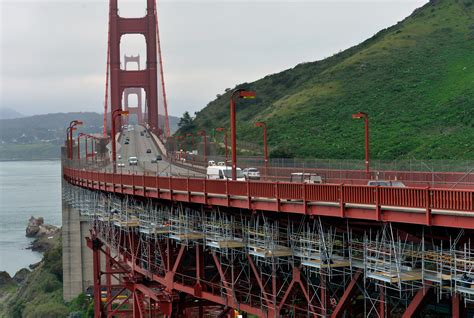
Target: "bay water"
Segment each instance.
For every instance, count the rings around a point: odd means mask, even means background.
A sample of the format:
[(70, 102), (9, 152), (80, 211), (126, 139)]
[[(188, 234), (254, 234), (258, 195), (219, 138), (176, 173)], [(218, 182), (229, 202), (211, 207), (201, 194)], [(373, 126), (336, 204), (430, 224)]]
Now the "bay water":
[(10, 161), (8, 162), (0, 162), (0, 271), (6, 271), (12, 276), (20, 269), (41, 260), (43, 254), (27, 249), (33, 239), (25, 237), (25, 230), (30, 216), (43, 217), (47, 224), (61, 226), (61, 166), (60, 161)]

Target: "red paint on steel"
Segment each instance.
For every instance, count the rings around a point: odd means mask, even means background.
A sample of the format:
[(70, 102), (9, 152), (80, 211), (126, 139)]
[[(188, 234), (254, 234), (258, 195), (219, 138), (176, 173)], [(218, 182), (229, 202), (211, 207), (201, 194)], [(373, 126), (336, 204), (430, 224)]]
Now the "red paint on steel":
[[(259, 210), (294, 213), (306, 213), (310, 215), (319, 215), (418, 224), (430, 224), (434, 226), (442, 226), (466, 228), (474, 228), (472, 220), (473, 215), (466, 212), (474, 212), (474, 190), (400, 188), (323, 184), (310, 184), (258, 182), (246, 182), (226, 180), (211, 180), (194, 178), (156, 177), (133, 178), (133, 175), (123, 174), (118, 181), (119, 174), (115, 174), (83, 171), (64, 167), (63, 171), (66, 179), (77, 185), (113, 192), (133, 194), (136, 189), (146, 187), (148, 192), (157, 193), (156, 184), (170, 192), (162, 194), (164, 199), (188, 202), (188, 195), (182, 193), (191, 193), (189, 201), (202, 204), (205, 196), (209, 205), (229, 206), (249, 209), (249, 207)], [(433, 213), (433, 209), (446, 210), (450, 211)], [(117, 189), (108, 186), (121, 183)], [(139, 190), (135, 194), (143, 196), (143, 191)], [(301, 202), (306, 202), (307, 207), (302, 206)], [(378, 205), (380, 210), (379, 216), (376, 210)]]
[(105, 92), (104, 100), (104, 104), (103, 133), (103, 138), (107, 138), (107, 127), (108, 105), (109, 83), (110, 61), (110, 35), (111, 23), (110, 18), (112, 10), (112, 1), (109, 1), (109, 10), (108, 31), (107, 45), (106, 70)]
[[(111, 108), (112, 113), (117, 110), (122, 108), (122, 96), (125, 88), (135, 87), (144, 89), (146, 93), (147, 102), (146, 102), (148, 118), (148, 123), (152, 131), (158, 132), (158, 110), (157, 87), (157, 66), (156, 17), (155, 0), (147, 0), (147, 13), (145, 17), (139, 18), (123, 18), (119, 16), (117, 0), (110, 0), (110, 8), (109, 17), (110, 29), (109, 33), (110, 51), (110, 64)], [(145, 36), (147, 51), (147, 64), (145, 70), (135, 71), (120, 70), (120, 43), (121, 37), (126, 34), (141, 34)], [(117, 119), (114, 124), (121, 126)]]
[(358, 269), (355, 273), (352, 278), (350, 283), (347, 286), (344, 291), (344, 293), (337, 304), (337, 305), (333, 312), (331, 316), (331, 318), (336, 318), (341, 317), (341, 316), (345, 310), (349, 305), (350, 300), (351, 301), (357, 290), (357, 282), (362, 273), (362, 269)]
[(428, 281), (425, 281), (425, 284), (423, 288), (418, 291), (405, 311), (402, 316), (402, 318), (410, 318), (415, 317), (415, 315), (420, 306), (427, 295), (432, 286), (432, 282)]
[(156, 38), (158, 54), (158, 58), (160, 67), (160, 72), (162, 91), (164, 105), (165, 117), (165, 132), (166, 137), (170, 137), (171, 136), (169, 123), (168, 112), (167, 98), (166, 91), (164, 73), (163, 60), (162, 56), (160, 36), (159, 29), (158, 17), (156, 0), (154, 0), (155, 2), (155, 7), (154, 5), (155, 10), (154, 13), (155, 17), (156, 33)]
[(237, 179), (236, 175), (237, 163), (237, 155), (236, 150), (237, 152), (236, 137), (236, 107), (235, 98), (255, 98), (256, 95), (255, 92), (249, 91), (242, 89), (237, 89), (232, 92), (230, 99), (230, 110), (231, 132), (231, 136), (232, 158), (232, 181)]
[(452, 297), (452, 318), (460, 318), (461, 316), (461, 308), (460, 303), (461, 305), (460, 299), (460, 295), (458, 294), (454, 294)]

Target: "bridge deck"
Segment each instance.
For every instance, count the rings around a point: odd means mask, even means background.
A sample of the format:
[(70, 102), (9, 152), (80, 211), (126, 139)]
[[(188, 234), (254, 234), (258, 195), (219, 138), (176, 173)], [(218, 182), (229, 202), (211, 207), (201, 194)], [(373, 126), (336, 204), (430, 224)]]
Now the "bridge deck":
[(345, 218), (349, 218), (462, 228), (474, 229), (474, 190), (415, 188), (374, 187), (361, 185), (329, 184), (316, 184), (256, 182), (248, 182), (221, 180), (208, 180), (200, 178), (186, 178), (110, 173), (74, 169), (64, 167), (63, 172), (65, 178), (71, 183), (85, 188), (150, 198), (247, 209)]

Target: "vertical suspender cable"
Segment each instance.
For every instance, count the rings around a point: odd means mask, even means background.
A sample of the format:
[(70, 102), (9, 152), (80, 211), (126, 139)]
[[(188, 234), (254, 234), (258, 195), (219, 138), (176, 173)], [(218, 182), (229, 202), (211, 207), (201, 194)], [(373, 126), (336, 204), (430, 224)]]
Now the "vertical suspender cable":
[(168, 115), (167, 101), (164, 76), (163, 63), (162, 57), (160, 40), (158, 22), (157, 5), (155, 0), (155, 14), (157, 45), (158, 51), (158, 55), (160, 67), (161, 84), (164, 103), (165, 119), (165, 136), (168, 137), (170, 136), (170, 131)]

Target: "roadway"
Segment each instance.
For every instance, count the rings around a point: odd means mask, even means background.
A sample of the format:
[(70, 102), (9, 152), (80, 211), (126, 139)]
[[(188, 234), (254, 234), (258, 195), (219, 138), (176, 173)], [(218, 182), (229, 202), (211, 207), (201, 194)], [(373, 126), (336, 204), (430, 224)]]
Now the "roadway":
[[(117, 163), (124, 163), (125, 167), (118, 167), (116, 172), (131, 173), (144, 173), (163, 176), (175, 175), (173, 176), (181, 176), (204, 177), (204, 175), (200, 173), (172, 164), (168, 161), (155, 144), (149, 132), (142, 125), (128, 125), (134, 128), (131, 130), (124, 128), (117, 143)], [(129, 157), (137, 157), (138, 161), (138, 166), (129, 165)], [(158, 160), (155, 164), (151, 161), (159, 155), (162, 155), (162, 160)], [(124, 143), (128, 137), (129, 139), (128, 144)], [(141, 134), (143, 131), (143, 137)]]

